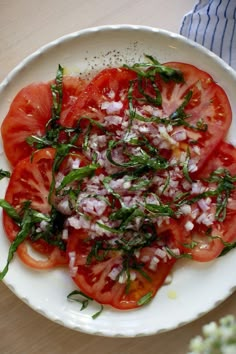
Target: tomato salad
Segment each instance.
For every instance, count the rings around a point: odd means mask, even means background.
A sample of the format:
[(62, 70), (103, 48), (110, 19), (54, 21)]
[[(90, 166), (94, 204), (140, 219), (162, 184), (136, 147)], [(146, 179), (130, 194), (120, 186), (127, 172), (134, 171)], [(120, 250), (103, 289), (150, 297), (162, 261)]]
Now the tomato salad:
[[(236, 149), (225, 141), (232, 117), (230, 104), (224, 91), (209, 74), (189, 64), (177, 62), (161, 63), (152, 56), (145, 56), (144, 62), (115, 68), (106, 68), (97, 73), (89, 82), (79, 77), (63, 75), (63, 67), (59, 66), (55, 80), (45, 83), (36, 83), (23, 88), (14, 99), (2, 124), (1, 131), (5, 153), (12, 167), (11, 174), (5, 197), (1, 202), (4, 228), (11, 243), (6, 267), (0, 272), (3, 279), (15, 252), (26, 265), (38, 269), (47, 269), (59, 266), (68, 267), (68, 272), (82, 293), (102, 304), (107, 304), (122, 310), (136, 308), (149, 302), (164, 283), (178, 259), (184, 257), (203, 262), (211, 261), (234, 247), (236, 239), (234, 224), (236, 213)], [(32, 248), (39, 254), (46, 256), (43, 260), (33, 255), (28, 248)]]

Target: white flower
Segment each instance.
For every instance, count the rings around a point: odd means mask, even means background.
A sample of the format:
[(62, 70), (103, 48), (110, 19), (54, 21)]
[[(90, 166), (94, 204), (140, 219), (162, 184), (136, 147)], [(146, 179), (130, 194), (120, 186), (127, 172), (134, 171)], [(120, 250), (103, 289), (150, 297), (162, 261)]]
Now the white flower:
[(197, 336), (190, 341), (189, 350), (188, 354), (236, 354), (236, 321), (234, 317), (230, 315), (227, 316), (220, 319), (219, 323), (212, 322), (203, 326), (202, 331), (203, 336)]

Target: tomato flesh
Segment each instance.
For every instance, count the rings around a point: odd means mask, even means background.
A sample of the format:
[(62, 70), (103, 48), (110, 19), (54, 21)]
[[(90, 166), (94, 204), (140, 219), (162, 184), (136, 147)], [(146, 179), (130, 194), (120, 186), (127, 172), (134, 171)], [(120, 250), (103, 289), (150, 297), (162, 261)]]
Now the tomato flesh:
[[(98, 73), (88, 84), (80, 78), (65, 76), (63, 80), (63, 97), (60, 123), (62, 127), (77, 128), (78, 137), (69, 153), (63, 157), (56, 174), (61, 181), (72, 172), (72, 179), (61, 193), (52, 191), (51, 200), (54, 207), (65, 215), (66, 222), (64, 226), (68, 234), (65, 251), (42, 240), (33, 241), (29, 238), (19, 246), (17, 251), (21, 260), (32, 268), (46, 269), (60, 265), (68, 264), (72, 279), (85, 294), (102, 304), (107, 304), (119, 309), (126, 310), (135, 308), (150, 300), (164, 283), (178, 257), (190, 256), (197, 261), (205, 262), (217, 258), (224, 248), (224, 242), (232, 242), (236, 240), (234, 229), (236, 192), (232, 191), (224, 222), (214, 220), (208, 225), (192, 215), (195, 207), (199, 214), (204, 214), (200, 204), (208, 208), (204, 201), (190, 203), (192, 212), (176, 212), (175, 216), (169, 213), (178, 197), (174, 190), (174, 185), (183, 196), (186, 192), (191, 198), (191, 187), (186, 184), (200, 181), (207, 190), (206, 178), (220, 166), (227, 169), (232, 175), (236, 174), (236, 149), (223, 141), (231, 124), (232, 114), (228, 99), (222, 88), (216, 84), (209, 74), (189, 64), (172, 62), (165, 65), (182, 71), (185, 81), (180, 83), (166, 81), (156, 74), (154, 83), (147, 79), (140, 79), (135, 71), (124, 68), (107, 68)], [(52, 98), (50, 83), (28, 85), (16, 96), (2, 125), (2, 135), (6, 156), (14, 168), (5, 198), (17, 211), (21, 210), (23, 203), (30, 199), (32, 208), (48, 216), (53, 206), (49, 203), (48, 196), (52, 183), (56, 149), (48, 148), (36, 151), (27, 144), (26, 138), (32, 135), (43, 136), (52, 111)], [(8, 238), (12, 243), (19, 230), (18, 225), (4, 212), (3, 223)], [(78, 173), (78, 180), (73, 180), (73, 173), (80, 168), (93, 165), (95, 154), (97, 164), (92, 185), (90, 175), (81, 180)], [(134, 212), (138, 212), (120, 237), (118, 225), (124, 225)], [(40, 254), (46, 256), (46, 260), (37, 260), (28, 251), (28, 245)], [(216, 215), (217, 199), (214, 195), (211, 199), (209, 208), (212, 214)], [(175, 124), (180, 110), (185, 105), (182, 124)], [(162, 102), (153, 104), (157, 89), (161, 92)], [(168, 167), (158, 168), (156, 161), (167, 162)], [(96, 232), (98, 226), (115, 235)], [(84, 218), (83, 222), (89, 224), (91, 229), (80, 224), (80, 217)], [(140, 243), (135, 246), (130, 246), (136, 237)], [(140, 215), (145, 228), (139, 229)], [(164, 206), (168, 212), (159, 211), (158, 206)], [(190, 160), (194, 168), (186, 171)], [(190, 91), (192, 96), (186, 104), (185, 100)], [(106, 226), (107, 221), (114, 221), (114, 226)], [(138, 197), (134, 205), (128, 203)], [(83, 203), (87, 198), (88, 202), (84, 207)], [(130, 131), (133, 136), (130, 141), (129, 136)]]
[[(23, 203), (30, 200), (32, 209), (36, 210), (47, 215), (51, 212), (51, 206), (48, 201), (48, 196), (50, 187), (52, 180), (52, 167), (55, 154), (55, 150), (51, 148), (46, 149), (40, 150), (34, 154), (32, 159), (28, 157), (20, 161), (15, 168), (13, 172), (6, 193), (5, 200), (11, 204), (19, 213), (23, 205)], [(17, 251), (19, 256), (23, 262), (32, 267), (42, 269), (47, 269), (55, 266), (62, 265), (67, 263), (67, 257), (65, 252), (60, 250), (56, 246), (50, 245), (41, 240), (35, 241), (28, 239), (18, 247)], [(3, 223), (6, 234), (10, 241), (14, 240), (19, 230), (19, 227), (5, 211), (3, 214)], [(27, 243), (41, 255), (46, 255), (46, 260), (37, 259), (28, 252)]]
[[(97, 241), (89, 240), (84, 230), (76, 230), (72, 228), (69, 232), (69, 237), (67, 249), (68, 254), (68, 258), (75, 253), (76, 257), (72, 267), (72, 278), (79, 288), (87, 295), (91, 297), (100, 303), (104, 304), (108, 304), (116, 308), (123, 310), (133, 309), (142, 305), (142, 299), (148, 294), (150, 294), (150, 299), (154, 297), (157, 291), (163, 284), (167, 276), (170, 272), (176, 260), (174, 258), (170, 259), (167, 257), (159, 262), (157, 268), (152, 270), (150, 266), (151, 259), (155, 256), (155, 252), (158, 246), (154, 241), (151, 246), (143, 248), (137, 258), (133, 256), (127, 260), (128, 255), (126, 255), (121, 251), (110, 251), (105, 254), (101, 251), (98, 256), (102, 257), (98, 261), (95, 256), (90, 259), (91, 251)], [(126, 271), (122, 272), (124, 262), (128, 263)], [(149, 261), (144, 265), (142, 260), (149, 257)], [(129, 274), (132, 280), (127, 282), (127, 274)], [(165, 230), (165, 234), (169, 231), (170, 235), (172, 230)], [(176, 228), (174, 231), (179, 232)], [(101, 239), (97, 240), (101, 242)]]
[[(1, 128), (4, 150), (7, 157), (11, 165), (14, 166), (22, 159), (30, 155), (35, 149), (30, 146), (26, 141), (27, 138), (33, 135), (44, 136), (46, 125), (51, 117), (52, 109), (52, 103), (51, 82), (46, 83), (34, 83), (27, 86), (20, 90), (11, 104), (9, 111), (3, 121)], [(85, 88), (86, 82), (78, 77), (66, 76), (63, 79), (63, 94), (61, 116), (60, 121), (62, 124), (67, 113), (74, 104), (81, 91)]]
[[(182, 243), (188, 246), (184, 249), (197, 261), (204, 262), (213, 260), (219, 256), (225, 247), (225, 243), (235, 242), (236, 238), (235, 227), (236, 229), (236, 202), (235, 204), (236, 193), (234, 189), (231, 194), (230, 199), (227, 204), (226, 215), (225, 219), (221, 222), (216, 220), (212, 226), (208, 226), (199, 224), (197, 229), (187, 233), (184, 226), (188, 220), (188, 217), (184, 218), (181, 223), (183, 239)], [(236, 176), (236, 150), (232, 145), (222, 141), (212, 155), (206, 166), (194, 176), (197, 178), (207, 179), (211, 174), (219, 168), (225, 168), (230, 172), (232, 176)], [(212, 197), (211, 207), (214, 214), (216, 211), (216, 197)], [(193, 242), (197, 242), (194, 247), (190, 248), (189, 246)], [(209, 236), (209, 230), (211, 231)]]

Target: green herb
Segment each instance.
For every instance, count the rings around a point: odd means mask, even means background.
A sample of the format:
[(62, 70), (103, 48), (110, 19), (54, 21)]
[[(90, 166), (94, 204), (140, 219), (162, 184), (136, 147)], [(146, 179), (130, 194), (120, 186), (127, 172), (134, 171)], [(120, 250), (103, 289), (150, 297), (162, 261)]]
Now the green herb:
[(197, 246), (198, 246), (198, 242), (194, 241), (189, 242), (191, 243), (185, 243), (182, 245), (186, 248), (193, 249)]
[(186, 258), (190, 258), (191, 260), (192, 256), (193, 255), (186, 253), (177, 254), (171, 250), (168, 246), (165, 246), (165, 249), (170, 256), (176, 259)]
[(2, 169), (0, 169), (0, 180), (6, 177), (9, 178), (10, 176), (10, 172), (8, 171), (6, 171)]
[[(144, 189), (148, 189), (147, 188), (151, 183), (152, 181), (145, 178), (141, 179), (139, 178), (137, 183), (133, 184), (129, 189), (131, 191), (136, 191)], [(138, 178), (135, 176), (130, 176), (131, 181), (132, 180), (136, 180)]]
[[(188, 91), (186, 95), (184, 96), (183, 101), (177, 109), (168, 117), (160, 118), (161, 117), (152, 116), (149, 118), (144, 117), (135, 111), (133, 103), (135, 97), (133, 97), (134, 85), (134, 81), (132, 81), (129, 90), (128, 94), (129, 108), (129, 113), (131, 121), (129, 128), (130, 128), (132, 123), (134, 119), (145, 122), (152, 123), (167, 125), (178, 126), (184, 126), (194, 130), (207, 131), (208, 127), (202, 118), (194, 125), (191, 124), (186, 120), (192, 116), (186, 114), (185, 109), (192, 97), (192, 90)], [(152, 96), (146, 94), (142, 88), (139, 82), (139, 91), (147, 101), (157, 105), (161, 105), (161, 95), (157, 96), (158, 92), (158, 88), (154, 87), (156, 93), (156, 97), (153, 98)]]
[(224, 248), (220, 254), (219, 257), (222, 256), (223, 256), (233, 249), (236, 248), (236, 242), (231, 243), (225, 242), (224, 243), (225, 247)]
[(92, 317), (94, 320), (99, 316), (100, 316), (100, 315), (102, 312), (104, 308), (102, 304), (100, 304), (100, 310), (93, 314)]
[(164, 185), (160, 193), (161, 194), (163, 194), (168, 187), (170, 183), (171, 178), (169, 173), (168, 172), (167, 170), (167, 174), (168, 173), (166, 180)]
[(214, 240), (215, 239), (219, 239), (222, 243), (224, 246), (224, 248), (218, 257), (224, 256), (225, 255), (233, 249), (236, 248), (236, 242), (230, 242), (224, 241), (222, 237), (220, 236), (212, 236), (211, 232), (209, 236)]
[[(123, 252), (127, 253), (131, 256), (133, 256), (134, 252), (139, 249), (150, 246), (157, 238), (157, 234), (154, 230), (151, 232), (147, 232), (144, 227), (144, 230), (140, 230), (140, 231), (135, 233), (133, 237), (131, 237), (127, 238), (125, 234), (119, 239), (116, 243), (118, 250), (122, 250)], [(137, 263), (135, 263), (135, 270), (136, 269), (140, 267), (137, 267)]]
[(105, 230), (114, 234), (117, 234), (122, 233), (122, 230), (121, 230), (114, 228), (108, 226), (100, 222), (96, 222), (97, 225), (101, 228)]
[(143, 217), (144, 215), (144, 214), (139, 208), (135, 208), (133, 211), (132, 210), (128, 216), (127, 214), (127, 217), (122, 219), (121, 224), (119, 226), (119, 230), (124, 231), (125, 231), (127, 227), (133, 220), (134, 219), (138, 217)]
[(192, 184), (193, 181), (192, 180), (189, 174), (189, 169), (188, 169), (190, 158), (190, 152), (188, 148), (187, 150), (187, 156), (183, 164), (183, 173), (186, 180)]
[(114, 212), (111, 213), (109, 217), (109, 219), (114, 221), (115, 220), (125, 220), (131, 216), (134, 212), (135, 211), (137, 210), (137, 206), (135, 205), (131, 207), (123, 207)]
[(6, 266), (4, 268), (0, 273), (0, 280), (2, 280), (5, 276), (8, 270), (10, 262), (11, 262), (17, 249), (20, 244), (24, 242), (29, 235), (35, 223), (39, 221), (37, 215), (32, 214), (32, 209), (30, 209), (30, 203), (26, 202), (24, 206), (24, 214), (22, 219), (20, 223), (20, 230), (11, 244), (9, 248)]
[(187, 105), (190, 101), (192, 97), (192, 92), (190, 89), (184, 97), (183, 101), (179, 107), (169, 116), (169, 119), (172, 120), (172, 125), (184, 125), (186, 124), (185, 120), (188, 116), (186, 114), (184, 110)]
[[(90, 301), (94, 301), (92, 300), (94, 299), (88, 296), (82, 292), (77, 290), (75, 290), (70, 293), (70, 294), (67, 295), (67, 299), (72, 301), (79, 302), (81, 305), (80, 311), (82, 311), (88, 307)], [(98, 311), (92, 315), (92, 318), (95, 319), (101, 314), (104, 308), (103, 305), (100, 304), (100, 308), (99, 311)]]
[(56, 246), (60, 249), (65, 251), (66, 249), (66, 244), (64, 240), (62, 238), (62, 231), (64, 227), (65, 215), (62, 214), (53, 207), (52, 208), (49, 216), (43, 214), (36, 211), (32, 210), (33, 215), (38, 217), (39, 218), (39, 222), (44, 220), (46, 223), (44, 226), (44, 230), (43, 230), (39, 232), (37, 227), (35, 230), (33, 228), (29, 238), (33, 241), (33, 242), (37, 240), (41, 239), (45, 240), (48, 244)]
[(224, 168), (219, 168), (212, 172), (209, 177), (204, 181), (216, 184), (216, 188), (207, 190), (193, 197), (188, 192), (180, 194), (176, 199), (175, 197), (175, 203), (177, 207), (179, 207), (184, 204), (189, 204), (189, 205), (193, 204), (201, 199), (209, 197), (216, 197), (216, 206), (215, 219), (220, 222), (222, 222), (226, 219), (228, 201), (232, 193), (235, 189), (236, 176), (232, 176), (228, 170)]
[(86, 263), (87, 265), (91, 264), (93, 258), (94, 258), (98, 261), (104, 261), (108, 253), (109, 250), (110, 249), (105, 246), (105, 241), (101, 240), (99, 240), (92, 244), (91, 250), (88, 255), (87, 258)]
[(51, 85), (51, 89), (53, 100), (52, 114), (53, 118), (52, 119), (58, 120), (60, 117), (61, 110), (62, 106), (63, 90), (63, 75), (64, 71), (63, 67), (59, 64), (56, 76), (55, 82), (56, 83)]
[(153, 293), (151, 292), (149, 292), (146, 294), (137, 301), (137, 305), (140, 306), (146, 305), (146, 304), (150, 302), (153, 296)]
[(215, 191), (216, 196), (217, 194), (216, 207), (216, 211), (215, 216), (216, 220), (220, 221), (220, 222), (224, 221), (224, 220), (226, 216), (226, 211), (228, 200), (233, 190), (235, 190), (235, 186), (234, 184), (236, 181), (236, 176), (232, 176), (228, 170), (223, 168), (219, 168), (212, 173), (207, 181), (217, 183), (217, 188)]
[(82, 181), (84, 178), (93, 176), (94, 174), (94, 173), (99, 166), (100, 165), (95, 164), (91, 164), (71, 171), (64, 177), (60, 185), (57, 189), (57, 193), (58, 192), (66, 186), (71, 183), (75, 181)]
[(113, 192), (115, 191), (111, 188), (110, 183), (112, 179), (112, 177), (108, 176), (104, 178), (102, 182), (104, 186), (108, 192), (109, 193), (116, 199), (120, 201), (120, 202), (122, 206), (122, 202), (121, 197), (119, 194), (120, 193)]
[(144, 86), (143, 77), (141, 76), (139, 76), (137, 81), (138, 83), (138, 89), (139, 91), (143, 96), (147, 102), (152, 104), (156, 106), (161, 106), (162, 102), (162, 98), (161, 93), (155, 82), (155, 77), (152, 77), (152, 76), (149, 78), (153, 89), (154, 95), (151, 95), (145, 92), (145, 88), (142, 86)]
[(15, 208), (10, 205), (6, 200), (2, 199), (0, 199), (0, 207), (2, 207), (8, 215), (9, 216), (17, 223), (19, 223), (21, 219), (20, 216), (15, 209)]
[(135, 118), (136, 114), (133, 104), (133, 93), (135, 82), (136, 81), (131, 81), (130, 84), (127, 96), (129, 104), (129, 113), (130, 121), (128, 129), (129, 130), (132, 125), (133, 119)]
[(62, 105), (63, 91), (63, 67), (59, 64), (56, 76), (55, 83), (51, 85), (52, 103), (53, 101), (52, 108), (52, 114), (49, 120), (46, 125), (46, 131), (44, 136), (37, 136), (35, 135), (27, 137), (26, 141), (30, 145), (38, 149), (40, 149), (49, 146), (53, 147), (58, 144), (60, 133), (63, 128), (59, 125), (59, 121), (61, 112)]
[(93, 298), (92, 298), (88, 296), (82, 292), (77, 290), (75, 290), (73, 291), (67, 295), (67, 299), (72, 301), (79, 302), (81, 305), (80, 311), (81, 311), (88, 307), (89, 301), (93, 301)]
[(152, 203), (146, 203), (145, 205), (145, 209), (149, 211), (151, 213), (155, 214), (155, 216), (164, 216), (175, 217), (175, 213), (172, 208), (168, 205), (160, 204), (160, 205)]
[(170, 66), (163, 65), (156, 59), (153, 56), (149, 55), (145, 55), (145, 56), (149, 61), (150, 62), (140, 63), (136, 63), (132, 66), (124, 65), (124, 67), (129, 68), (129, 69), (134, 71), (140, 76), (144, 78), (154, 78), (158, 73), (162, 79), (166, 82), (171, 81), (178, 83), (184, 82), (183, 74), (180, 70), (169, 67)]
[(166, 120), (166, 122), (168, 122), (173, 126), (184, 126), (190, 128), (194, 130), (207, 131), (208, 127), (206, 123), (201, 119), (197, 121), (196, 125), (193, 125), (187, 122), (187, 119), (191, 116), (186, 114), (185, 109), (192, 97), (193, 92), (190, 89), (184, 97), (183, 101), (180, 106), (176, 109), (176, 111), (171, 114)]
[[(125, 65), (123, 66), (137, 73), (137, 80), (131, 81), (130, 88), (128, 94), (130, 116), (131, 120), (130, 125), (132, 124), (132, 121), (135, 117), (135, 112), (133, 108), (133, 93), (135, 85), (137, 83), (137, 88), (142, 97), (136, 98), (138, 101), (142, 100), (157, 106), (161, 106), (162, 102), (162, 98), (160, 90), (158, 86), (158, 80), (157, 75), (166, 82), (170, 81), (174, 81), (179, 83), (184, 81), (182, 72), (178, 70), (161, 64), (153, 57), (149, 55), (144, 55), (150, 62), (142, 63), (136, 63), (132, 66)], [(151, 86), (152, 90), (152, 95), (146, 88), (147, 86)]]
[[(109, 162), (116, 166), (122, 167), (125, 168), (141, 168), (145, 167), (146, 169), (157, 170), (161, 170), (165, 169), (169, 167), (169, 164), (167, 160), (159, 154), (159, 152), (155, 149), (156, 154), (152, 157), (153, 153), (149, 151), (149, 153), (144, 150), (140, 147), (139, 150), (139, 154), (137, 155), (131, 155), (127, 150), (127, 144), (123, 141), (118, 141), (110, 140), (108, 146), (107, 152), (106, 155)], [(112, 156), (112, 152), (115, 148), (119, 146), (119, 145), (122, 147), (125, 155), (129, 160), (125, 162), (118, 162), (114, 160)], [(149, 150), (149, 148), (147, 145), (147, 149)]]
[[(2, 280), (8, 271), (9, 265), (19, 245), (24, 242), (28, 237), (31, 241), (35, 241), (39, 239), (44, 239), (48, 244), (57, 245), (60, 249), (65, 250), (65, 244), (59, 233), (60, 224), (61, 226), (61, 231), (63, 227), (62, 225), (64, 218), (57, 216), (60, 214), (54, 209), (52, 209), (51, 215), (46, 215), (33, 209), (30, 207), (31, 203), (30, 201), (25, 201), (19, 213), (8, 202), (4, 200), (0, 199), (0, 205), (4, 210), (16, 223), (19, 227), (20, 230), (11, 244), (9, 250), (6, 265), (0, 274), (0, 280)], [(41, 232), (37, 232), (37, 226), (42, 220), (46, 222), (45, 230)]]

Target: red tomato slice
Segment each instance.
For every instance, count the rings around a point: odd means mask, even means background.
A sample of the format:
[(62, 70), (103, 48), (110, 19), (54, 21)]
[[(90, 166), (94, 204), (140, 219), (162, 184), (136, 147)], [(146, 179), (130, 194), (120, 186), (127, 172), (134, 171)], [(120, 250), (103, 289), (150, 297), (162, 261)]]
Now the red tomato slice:
[[(88, 296), (102, 304), (108, 304), (116, 308), (125, 310), (135, 308), (142, 305), (139, 301), (148, 294), (152, 297), (154, 297), (159, 288), (162, 286), (167, 276), (170, 272), (177, 258), (166, 256), (162, 258), (158, 258), (158, 262), (157, 266), (150, 264), (156, 260), (155, 251), (160, 247), (155, 240), (151, 245), (139, 249), (136, 256), (131, 256), (128, 262), (128, 270), (130, 273), (130, 283), (124, 278), (125, 272), (121, 273), (121, 278), (118, 279), (119, 275), (116, 273), (122, 272), (124, 262), (127, 261), (127, 255), (120, 250), (104, 252), (100, 250), (97, 255), (98, 257), (92, 257), (89, 262), (90, 254), (96, 243), (102, 242), (107, 240), (99, 238), (91, 240), (87, 239), (88, 235), (84, 230), (76, 230), (70, 227), (67, 249), (73, 279), (80, 289)], [(175, 234), (179, 232), (177, 223), (172, 223), (159, 231), (158, 235), (170, 248), (175, 246)], [(139, 263), (140, 267), (135, 266)]]
[[(187, 93), (192, 90), (192, 98), (185, 108), (186, 114), (190, 116), (186, 120), (189, 124), (196, 126), (201, 119), (207, 126), (207, 131), (195, 130), (187, 127), (188, 136), (197, 141), (201, 152), (198, 163), (198, 169), (201, 169), (208, 157), (225, 137), (232, 120), (232, 114), (230, 104), (224, 90), (214, 82), (213, 78), (208, 74), (192, 65), (183, 63), (172, 62), (165, 65), (178, 69), (183, 72), (185, 83), (165, 82), (158, 77), (156, 83), (161, 92), (162, 98), (162, 105), (160, 108), (162, 113), (162, 117), (168, 117), (176, 111), (182, 104)], [(137, 75), (131, 70), (123, 68), (116, 69), (115, 68), (102, 70), (91, 82), (80, 96), (78, 100), (65, 119), (65, 125), (70, 126), (74, 126), (78, 119), (85, 116), (101, 121), (107, 116), (111, 116), (117, 114), (121, 117), (128, 108), (128, 92), (131, 81), (137, 79)], [(133, 96), (137, 98), (133, 107), (142, 109), (143, 104), (142, 95), (135, 84), (133, 91)], [(116, 104), (118, 102), (122, 102), (122, 108), (110, 114), (103, 108), (105, 103), (112, 103)], [(175, 156), (190, 148), (191, 156), (195, 157), (190, 145), (184, 144), (180, 144), (178, 150), (173, 152)], [(143, 82), (146, 92), (152, 89), (148, 85), (148, 81)], [(119, 125), (114, 128), (119, 129)]]
[[(52, 166), (55, 153), (55, 149), (50, 148), (36, 151), (32, 159), (28, 157), (20, 161), (15, 168), (12, 174), (5, 196), (5, 200), (11, 204), (15, 209), (20, 211), (22, 205), (25, 201), (30, 200), (32, 209), (36, 210), (45, 214), (49, 214), (51, 210), (51, 207), (48, 202), (48, 196), (50, 187), (52, 180)], [(25, 242), (21, 244), (17, 251), (19, 256), (27, 265), (40, 269), (50, 268), (53, 266), (65, 264), (67, 263), (67, 257), (64, 251), (59, 250), (56, 246), (49, 245), (45, 242), (41, 240), (33, 242), (26, 240), (35, 250), (41, 254), (46, 255), (46, 260), (39, 260), (30, 255)], [(3, 215), (3, 223), (7, 236), (11, 242), (14, 240), (19, 229), (18, 225), (4, 212)]]
[[(212, 226), (206, 226), (199, 224), (195, 231), (194, 230), (189, 233), (183, 230), (183, 235), (185, 235), (184, 243), (189, 244), (194, 240), (198, 243), (191, 249), (187, 247), (186, 251), (192, 255), (194, 260), (201, 261), (203, 262), (212, 260), (219, 256), (224, 248), (225, 247), (224, 242), (234, 242), (236, 239), (235, 228), (236, 230), (236, 191), (233, 190), (227, 204), (226, 213), (226, 217), (222, 222), (215, 220)], [(205, 179), (209, 177), (212, 172), (219, 168), (225, 168), (230, 172), (232, 176), (236, 176), (236, 149), (231, 145), (225, 142), (222, 142), (211, 156), (206, 165), (197, 176), (199, 178)], [(213, 211), (215, 214), (215, 196), (212, 200)], [(187, 217), (182, 220), (182, 226), (188, 221)], [(208, 236), (208, 231), (211, 227), (211, 235), (214, 238)]]
[(92, 118), (96, 120), (102, 121), (105, 115), (107, 115), (105, 108), (102, 108), (102, 103), (107, 102), (121, 102), (123, 106), (116, 111), (114, 107), (112, 115), (117, 114), (121, 115), (128, 106), (127, 95), (131, 80), (134, 80), (137, 76), (134, 72), (124, 68), (109, 68), (101, 71), (91, 80), (84, 92), (82, 92), (74, 106), (70, 111), (65, 119), (64, 124), (71, 127), (74, 126), (80, 117), (85, 116)]
[[(33, 150), (26, 142), (26, 138), (32, 135), (37, 135), (42, 136), (45, 132), (45, 127), (48, 121), (51, 117), (52, 103), (52, 98), (50, 86), (51, 82), (46, 83), (34, 83), (29, 85), (24, 88), (16, 95), (2, 124), (1, 130), (5, 154), (12, 166), (16, 165), (18, 161), (30, 155)], [(63, 95), (61, 117), (62, 125), (65, 116), (85, 86), (85, 81), (77, 77), (65, 76), (63, 79)]]
[(218, 148), (212, 153), (203, 169), (198, 173), (196, 173), (196, 178), (200, 177), (201, 178), (206, 178), (215, 170), (220, 167), (228, 169), (232, 175), (236, 175), (236, 148), (232, 145), (226, 142), (222, 141), (218, 146)]
[(62, 108), (60, 118), (60, 122), (63, 126), (64, 124), (64, 120), (71, 108), (75, 103), (77, 99), (80, 95), (87, 85), (87, 82), (79, 77), (75, 76), (64, 76), (63, 79), (63, 93)]
[(212, 77), (207, 73), (190, 64), (174, 62), (170, 62), (165, 64), (166, 65), (180, 70), (184, 76), (184, 83), (177, 84), (172, 82), (161, 84), (162, 98), (163, 102), (162, 106), (167, 116), (174, 112), (180, 106), (189, 90), (192, 90), (192, 97), (185, 109), (186, 113), (191, 116), (186, 121), (194, 126), (201, 118), (208, 127), (206, 132), (202, 132), (199, 130), (195, 132), (196, 138), (198, 145), (201, 149), (201, 156), (198, 165), (198, 169), (201, 169), (211, 153), (214, 151), (217, 146), (225, 137), (232, 121), (232, 113), (229, 101), (225, 92), (219, 85), (215, 83)]
[(42, 135), (45, 131), (45, 126), (51, 116), (52, 99), (51, 94), (50, 85), (47, 83), (39, 83), (37, 84), (31, 84), (24, 88), (16, 95), (10, 107), (9, 111), (2, 124), (1, 128), (4, 150), (9, 162), (14, 166), (22, 159), (28, 156), (32, 153), (32, 149), (26, 142), (26, 138), (31, 135), (36, 133)]

